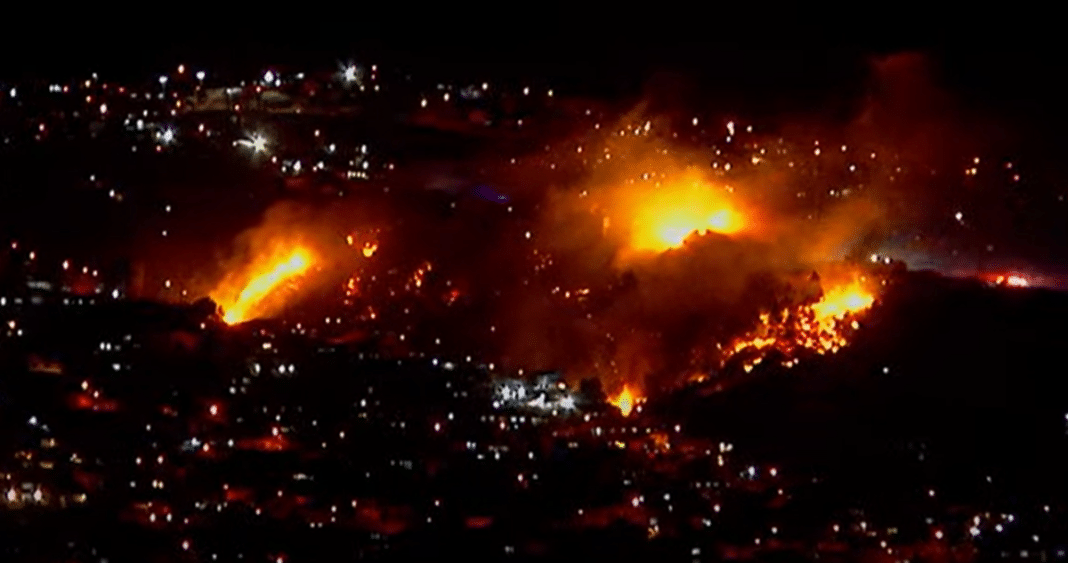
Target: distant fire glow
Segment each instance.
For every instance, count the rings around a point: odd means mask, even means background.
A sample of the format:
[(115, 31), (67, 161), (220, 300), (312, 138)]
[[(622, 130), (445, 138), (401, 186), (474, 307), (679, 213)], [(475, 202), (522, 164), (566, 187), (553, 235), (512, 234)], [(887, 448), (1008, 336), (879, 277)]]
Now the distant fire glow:
[(230, 324), (240, 323), (262, 314), (260, 307), (280, 286), (304, 273), (312, 263), (311, 253), (306, 248), (297, 248), (279, 261), (268, 261), (262, 264), (256, 264), (250, 271), (249, 280), (234, 300), (229, 305), (219, 299), (224, 311), (224, 321)]
[(1001, 285), (1012, 287), (1029, 287), (1030, 285), (1029, 281), (1024, 277), (1017, 275), (1007, 275), (1009, 276), (1000, 275), (995, 278), (995, 284), (1000, 286)]

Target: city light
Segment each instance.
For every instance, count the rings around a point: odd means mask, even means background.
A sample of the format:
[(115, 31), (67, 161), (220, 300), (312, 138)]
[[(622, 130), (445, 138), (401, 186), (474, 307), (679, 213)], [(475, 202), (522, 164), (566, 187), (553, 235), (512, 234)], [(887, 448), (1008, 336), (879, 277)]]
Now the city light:
[[(7, 185), (4, 253), (0, 253), (0, 347), (9, 438), (0, 448), (0, 508), (8, 513), (7, 552), (60, 561), (294, 561), (317, 557), (561, 560), (582, 552), (608, 559), (763, 560), (1065, 559), (1066, 518), (1056, 461), (1068, 424), (1057, 376), (1034, 366), (1059, 365), (1067, 303), (1056, 272), (1058, 189), (1057, 135), (986, 133), (977, 124), (1010, 123), (983, 103), (954, 107), (957, 81), (932, 81), (923, 54), (870, 56), (868, 82), (828, 81), (826, 98), (776, 77), (774, 58), (697, 49), (712, 73), (679, 91), (681, 74), (631, 100), (601, 93), (576, 72), (566, 87), (523, 66), (449, 74), (447, 64), (426, 73), (382, 60), (317, 64), (256, 60), (241, 69), (190, 52), (121, 80), (89, 73), (4, 78), (0, 162)], [(842, 115), (764, 110), (771, 99), (843, 109)], [(616, 65), (597, 64), (586, 74), (627, 84)], [(1023, 73), (1004, 73), (1020, 91), (1035, 93)], [(37, 549), (44, 528), (56, 550)], [(1034, 442), (1021, 458), (1013, 440)], [(234, 524), (268, 534), (229, 533)]]

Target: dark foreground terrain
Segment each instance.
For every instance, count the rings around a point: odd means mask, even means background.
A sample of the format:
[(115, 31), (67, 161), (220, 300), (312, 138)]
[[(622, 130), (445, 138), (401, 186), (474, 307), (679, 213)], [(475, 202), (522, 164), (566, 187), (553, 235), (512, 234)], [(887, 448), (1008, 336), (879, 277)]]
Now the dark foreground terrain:
[(330, 346), (279, 322), (225, 327), (204, 310), (119, 301), (65, 304), (57, 293), (4, 304), (10, 323), (0, 344), (3, 453), (2, 541), (4, 561), (275, 561), (467, 559), (488, 560), (718, 560), (730, 558), (763, 560), (938, 561), (1065, 557), (1065, 394), (1060, 368), (1068, 297), (1040, 290), (994, 288), (912, 272), (895, 279), (852, 345), (836, 356), (809, 359), (790, 371), (759, 369), (714, 393), (691, 387), (653, 400), (628, 418), (597, 400), (596, 386), (584, 385), (573, 411), (494, 409), (501, 382), (477, 363), (442, 357), (379, 358), (375, 342)]

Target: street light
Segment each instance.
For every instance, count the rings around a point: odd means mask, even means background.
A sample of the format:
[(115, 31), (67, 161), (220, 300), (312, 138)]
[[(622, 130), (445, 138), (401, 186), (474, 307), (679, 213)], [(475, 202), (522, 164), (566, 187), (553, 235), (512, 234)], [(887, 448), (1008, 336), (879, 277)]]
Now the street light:
[(267, 151), (268, 143), (266, 137), (257, 133), (246, 139), (242, 139), (236, 142), (239, 144), (246, 147), (250, 147), (254, 153), (263, 153)]

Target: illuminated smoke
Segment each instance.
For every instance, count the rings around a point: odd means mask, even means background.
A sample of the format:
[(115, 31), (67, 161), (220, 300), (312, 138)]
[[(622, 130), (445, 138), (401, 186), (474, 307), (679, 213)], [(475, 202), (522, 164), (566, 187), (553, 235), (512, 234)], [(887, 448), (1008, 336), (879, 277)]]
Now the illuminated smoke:
[[(650, 389), (679, 377), (714, 370), (731, 357), (754, 356), (777, 351), (790, 363), (802, 352), (833, 351), (843, 346), (876, 299), (878, 287), (850, 286), (862, 275), (878, 281), (866, 260), (893, 230), (943, 195), (930, 195), (929, 151), (949, 150), (922, 142), (927, 131), (948, 145), (953, 126), (940, 116), (941, 100), (926, 98), (925, 65), (911, 59), (875, 65), (872, 90), (858, 117), (846, 125), (792, 123), (766, 130), (736, 119), (649, 112), (642, 106), (619, 118), (583, 123), (567, 134), (511, 161), (497, 152), (473, 159), (468, 168), (487, 172), (470, 186), (492, 184), (499, 201), (464, 196), (463, 178), (447, 193), (436, 187), (443, 172), (392, 179), (390, 198), (354, 196), (352, 201), (312, 208), (281, 203), (235, 245), (234, 259), (226, 262), (218, 302), (233, 307), (265, 249), (306, 247), (315, 258), (298, 283), (264, 302), (264, 315), (278, 313), (284, 301), (305, 310), (332, 302), (311, 297), (337, 295), (330, 317), (367, 332), (392, 333), (418, 350), (477, 359), (511, 372), (561, 369), (569, 380), (596, 376), (614, 388)], [(842, 273), (831, 264), (852, 259)]]

